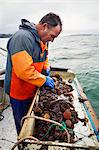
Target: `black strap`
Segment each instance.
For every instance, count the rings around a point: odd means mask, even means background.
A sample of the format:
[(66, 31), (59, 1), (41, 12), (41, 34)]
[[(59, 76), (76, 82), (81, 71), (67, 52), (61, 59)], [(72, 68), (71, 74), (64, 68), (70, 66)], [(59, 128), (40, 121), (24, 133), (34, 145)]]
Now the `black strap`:
[(51, 67), (51, 71), (63, 71), (67, 72), (69, 70), (67, 68), (63, 68)]

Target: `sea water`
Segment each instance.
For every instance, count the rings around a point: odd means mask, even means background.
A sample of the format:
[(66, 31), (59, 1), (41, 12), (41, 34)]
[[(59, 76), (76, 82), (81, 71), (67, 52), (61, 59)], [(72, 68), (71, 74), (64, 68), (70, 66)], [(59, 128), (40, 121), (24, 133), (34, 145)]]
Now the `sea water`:
[[(49, 61), (53, 67), (69, 68), (73, 70), (75, 73), (81, 85), (84, 90), (94, 109), (98, 118), (99, 118), (99, 64), (99, 35), (89, 34), (82, 34), (78, 35), (67, 35), (58, 37), (54, 42), (49, 44)], [(0, 68), (5, 68), (6, 62), (6, 52), (1, 52), (1, 49), (0, 52)], [(0, 47), (2, 47), (6, 48), (6, 43), (8, 39), (0, 39)]]

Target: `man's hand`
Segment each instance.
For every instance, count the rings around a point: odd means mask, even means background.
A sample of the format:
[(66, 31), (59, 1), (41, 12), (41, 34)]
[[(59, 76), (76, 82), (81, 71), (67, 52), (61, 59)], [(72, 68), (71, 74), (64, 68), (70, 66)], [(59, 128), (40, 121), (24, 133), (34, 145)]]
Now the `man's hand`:
[(45, 81), (44, 85), (52, 89), (54, 88), (54, 81), (51, 77), (47, 76), (46, 77), (46, 83)]

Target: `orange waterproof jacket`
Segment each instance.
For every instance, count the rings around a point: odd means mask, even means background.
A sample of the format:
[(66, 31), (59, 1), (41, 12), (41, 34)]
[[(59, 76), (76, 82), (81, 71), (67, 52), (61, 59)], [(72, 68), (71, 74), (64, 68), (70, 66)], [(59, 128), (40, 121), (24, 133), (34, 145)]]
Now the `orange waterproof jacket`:
[(41, 74), (42, 72), (42, 70), (46, 70), (47, 67), (49, 67), (48, 58), (48, 53), (47, 46), (43, 44), (40, 40), (36, 30), (34, 25), (33, 27), (27, 20), (23, 21), (18, 32), (14, 35), (11, 38), (8, 43), (8, 55), (6, 71), (5, 80), (5, 92), (9, 94), (12, 97), (19, 100), (23, 100), (28, 99), (34, 97), (35, 92), (37, 87), (40, 87), (45, 83), (46, 79), (45, 75)]

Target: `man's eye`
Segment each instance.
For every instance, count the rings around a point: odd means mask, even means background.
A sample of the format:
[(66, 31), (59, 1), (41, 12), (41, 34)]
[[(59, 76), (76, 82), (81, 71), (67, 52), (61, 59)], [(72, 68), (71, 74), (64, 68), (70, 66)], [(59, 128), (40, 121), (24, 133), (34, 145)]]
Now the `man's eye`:
[(53, 38), (55, 38), (55, 36), (53, 35), (50, 36)]

